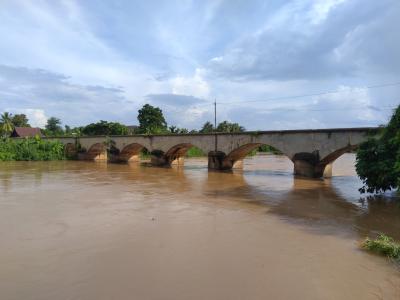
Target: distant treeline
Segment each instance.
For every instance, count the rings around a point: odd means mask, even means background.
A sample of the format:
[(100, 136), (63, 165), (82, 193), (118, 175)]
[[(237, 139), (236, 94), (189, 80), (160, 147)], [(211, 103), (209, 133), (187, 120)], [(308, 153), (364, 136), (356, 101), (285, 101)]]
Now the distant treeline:
[[(222, 132), (226, 133), (233, 132), (242, 132), (246, 129), (237, 123), (226, 121), (220, 122), (215, 128), (211, 122), (205, 122), (199, 130), (194, 129), (190, 130), (186, 128), (182, 128), (175, 126), (168, 126), (164, 116), (162, 110), (149, 104), (145, 104), (138, 112), (137, 118), (138, 124), (130, 126), (122, 124), (118, 122), (111, 122), (102, 120), (83, 126), (73, 127), (66, 125), (62, 127), (62, 121), (56, 117), (51, 117), (47, 120), (47, 124), (41, 130), (42, 134), (46, 136), (79, 136), (108, 135), (121, 135), (144, 134), (178, 134)], [(31, 127), (28, 119), (25, 114), (19, 114), (13, 115), (8, 112), (4, 112), (0, 118), (0, 132), (1, 136), (5, 137), (9, 136), (15, 127)]]
[[(72, 137), (103, 135), (105, 136), (120, 135), (145, 134), (177, 134), (200, 133), (209, 133), (218, 132), (227, 133), (242, 132), (246, 129), (237, 123), (225, 121), (220, 122), (216, 127), (210, 122), (205, 122), (199, 130), (189, 130), (186, 128), (180, 128), (176, 126), (168, 126), (161, 109), (147, 104), (145, 104), (138, 112), (137, 118), (139, 126), (129, 126), (116, 122), (101, 121), (83, 126), (71, 128), (70, 126), (66, 125), (62, 128), (62, 122), (59, 118), (53, 117), (49, 118), (45, 127), (41, 129), (43, 135), (52, 137), (63, 136), (74, 136)], [(31, 127), (28, 119), (25, 114), (17, 114), (13, 115), (8, 112), (4, 112), (0, 118), (0, 134), (2, 138), (0, 141), (0, 160), (56, 160), (65, 159), (63, 146), (61, 143), (42, 140), (38, 137), (21, 140), (8, 139), (15, 127)], [(198, 157), (208, 155), (200, 149), (192, 146), (185, 155), (188, 157)], [(249, 155), (255, 155), (256, 152), (268, 152), (280, 154), (278, 150), (266, 145), (252, 151)], [(145, 152), (141, 155), (146, 158), (149, 154)]]

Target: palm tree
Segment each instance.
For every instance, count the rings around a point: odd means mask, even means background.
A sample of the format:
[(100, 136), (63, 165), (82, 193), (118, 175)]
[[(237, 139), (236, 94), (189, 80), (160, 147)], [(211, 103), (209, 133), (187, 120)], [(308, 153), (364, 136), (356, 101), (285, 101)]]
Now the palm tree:
[(13, 131), (14, 127), (13, 123), (12, 122), (12, 116), (10, 113), (6, 112), (4, 112), (1, 116), (0, 123), (2, 132), (6, 135), (8, 135)]

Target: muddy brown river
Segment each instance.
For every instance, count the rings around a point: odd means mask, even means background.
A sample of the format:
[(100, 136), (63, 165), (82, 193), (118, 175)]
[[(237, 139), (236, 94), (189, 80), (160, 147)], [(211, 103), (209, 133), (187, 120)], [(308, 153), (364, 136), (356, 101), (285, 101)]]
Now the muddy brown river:
[(400, 240), (400, 203), (393, 194), (373, 198), (359, 195), (358, 189), (361, 185), (354, 171), (354, 154), (345, 154), (333, 164), (333, 178), (322, 180), (294, 178), (292, 174), (292, 163), (284, 156), (262, 155), (246, 159), (243, 171), (225, 172), (208, 172), (206, 159), (186, 159), (184, 167), (154, 168), (137, 164), (128, 165), (87, 162), (20, 162), (0, 163), (0, 300), (151, 299), (356, 299), (400, 299), (400, 268), (386, 258), (360, 250), (359, 244), (366, 237), (383, 232)]

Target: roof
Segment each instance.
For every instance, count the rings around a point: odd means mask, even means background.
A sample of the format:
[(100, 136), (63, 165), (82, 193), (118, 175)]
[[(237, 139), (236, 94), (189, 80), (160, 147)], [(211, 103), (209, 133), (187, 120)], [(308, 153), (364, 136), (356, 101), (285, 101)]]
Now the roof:
[(22, 127), (15, 127), (11, 135), (11, 137), (34, 137), (37, 135), (42, 136), (42, 134), (40, 128)]

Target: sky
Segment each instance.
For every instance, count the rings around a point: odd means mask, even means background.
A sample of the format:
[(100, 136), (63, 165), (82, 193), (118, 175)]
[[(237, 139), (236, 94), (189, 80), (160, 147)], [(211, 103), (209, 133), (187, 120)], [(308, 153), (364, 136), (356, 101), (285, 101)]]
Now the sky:
[(44, 126), (48, 118), (53, 116), (61, 119), (64, 125), (80, 126), (101, 120), (120, 122), (129, 125), (137, 124), (137, 110), (147, 102), (163, 109), (168, 124), (197, 130), (207, 121), (214, 121), (214, 108), (212, 102), (217, 101), (217, 121), (238, 122), (248, 130), (272, 130), (375, 126), (386, 123), (394, 107), (400, 104), (400, 0), (270, 0), (179, 0), (137, 1), (133, 0), (83, 1), (0, 0), (0, 112), (25, 113), (33, 126)]

